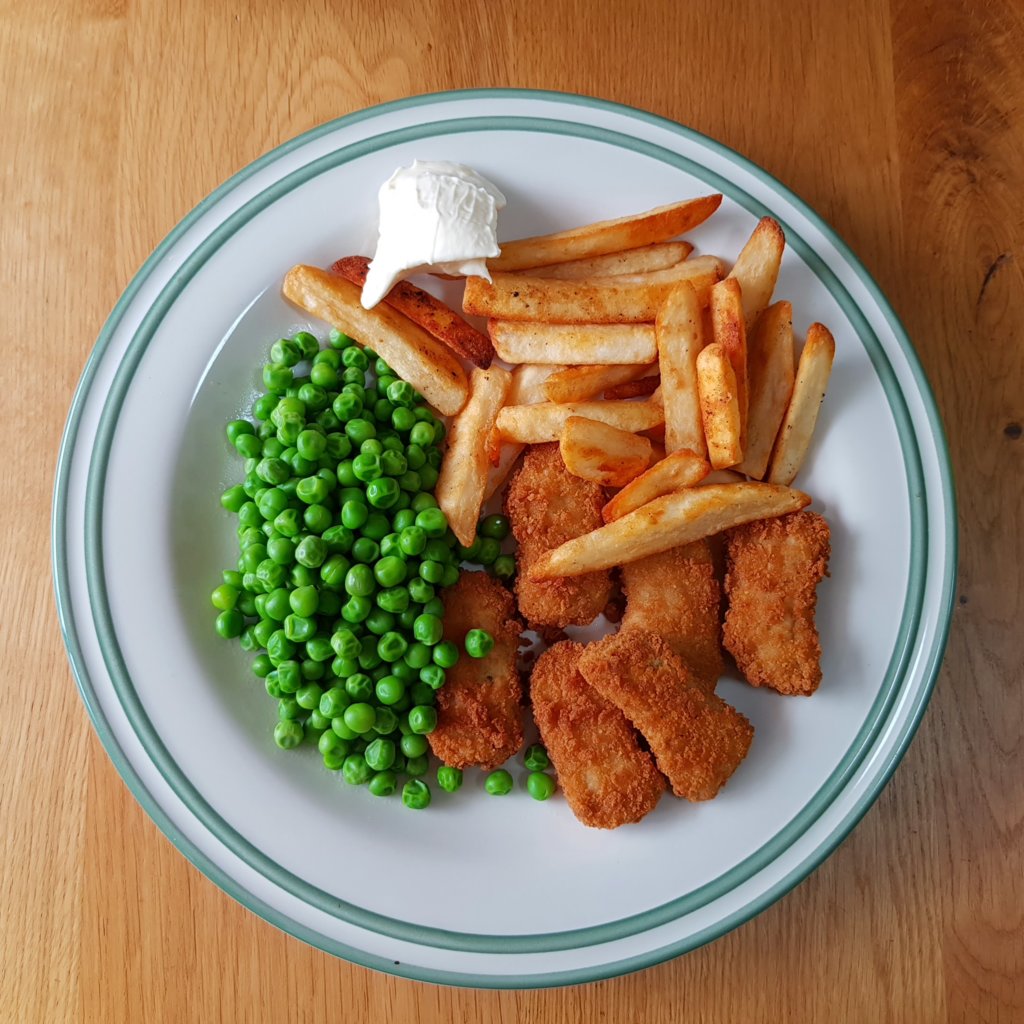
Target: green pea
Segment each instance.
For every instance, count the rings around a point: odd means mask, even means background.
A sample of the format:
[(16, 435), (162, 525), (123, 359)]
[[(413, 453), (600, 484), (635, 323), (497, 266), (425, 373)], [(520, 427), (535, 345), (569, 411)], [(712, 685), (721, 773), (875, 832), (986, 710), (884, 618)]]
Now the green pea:
[(393, 556), (403, 557), (399, 543), (399, 533), (392, 532), (386, 535), (380, 542), (380, 549), (382, 557)]
[(373, 455), (381, 457), (385, 449), (381, 441), (377, 438), (369, 438), (360, 443), (360, 454)]
[(368, 787), (370, 793), (375, 796), (380, 797), (386, 797), (391, 795), (396, 791), (398, 783), (396, 771), (391, 770), (377, 771), (370, 780)]
[(424, 490), (433, 490), (436, 486), (439, 476), (438, 470), (429, 464), (421, 468), (418, 472), (420, 476), (421, 485)]
[(318, 476), (308, 476), (300, 480), (296, 486), (296, 496), (304, 503), (308, 505), (323, 503), (330, 492), (329, 484), (322, 478)]
[(401, 407), (397, 407), (392, 411), (391, 421), (392, 425), (396, 431), (400, 431), (406, 434), (415, 425), (416, 421), (414, 415), (410, 409)]
[(332, 328), (329, 335), (329, 344), (334, 349), (341, 350), (345, 349), (354, 344), (353, 340), (347, 335), (336, 328)]
[(436, 700), (436, 695), (434, 690), (427, 684), (418, 679), (406, 690), (413, 706), (420, 705), (426, 706), (435, 704)]
[(262, 653), (254, 657), (251, 667), (253, 674), (260, 678), (265, 678), (273, 668), (272, 664), (266, 654)]
[(259, 438), (252, 434), (242, 434), (236, 437), (233, 443), (235, 448), (242, 457), (247, 459), (259, 456), (262, 452), (262, 444)]
[(474, 658), (481, 659), (487, 656), (494, 647), (494, 639), (487, 631), (479, 629), (472, 629), (466, 634), (464, 647), (467, 653)]
[(327, 546), (320, 537), (313, 535), (308, 535), (301, 540), (295, 550), (295, 560), (301, 565), (311, 569), (320, 567), (327, 555)]
[(295, 589), (289, 595), (289, 603), (292, 611), (297, 615), (304, 617), (311, 617), (317, 612), (319, 601), (318, 590), (314, 585)]
[(263, 394), (254, 403), (252, 407), (252, 414), (257, 420), (264, 421), (269, 420), (279, 400), (275, 395)]
[(356, 702), (365, 703), (370, 700), (374, 692), (374, 685), (369, 676), (361, 672), (348, 676), (345, 682), (346, 693)]
[(420, 679), (435, 691), (441, 688), (444, 684), (446, 676), (445, 669), (437, 664), (430, 664), (421, 669), (419, 673)]
[(359, 670), (358, 661), (354, 658), (344, 658), (336, 657), (331, 664), (331, 674), (340, 680), (345, 680), (353, 674), (357, 674)]
[(267, 647), (270, 639), (278, 626), (274, 621), (267, 619), (263, 619), (253, 627), (253, 634), (256, 641), (260, 647)]
[(376, 636), (382, 636), (394, 628), (396, 624), (396, 619), (394, 615), (378, 607), (374, 607), (370, 612), (365, 621), (366, 628)]
[(269, 557), (275, 562), (280, 565), (285, 566), (289, 565), (294, 559), (295, 549), (295, 544), (293, 540), (287, 537), (278, 536), (269, 540), (267, 544), (267, 552)]
[(511, 775), (507, 770), (499, 769), (490, 773), (485, 780), (485, 789), (489, 794), (499, 796), (507, 795), (513, 789), (513, 780)]
[(458, 649), (453, 641), (442, 641), (432, 648), (432, 658), (435, 664), (442, 668), (446, 669), (454, 666), (458, 662), (459, 654)]
[(314, 636), (306, 641), (305, 649), (308, 658), (310, 662), (321, 664), (332, 659), (333, 653), (329, 639), (325, 636)]
[(341, 554), (331, 554), (320, 567), (320, 576), (324, 586), (332, 590), (338, 590), (342, 588), (347, 574), (350, 568), (350, 562)]
[(444, 588), (452, 587), (457, 583), (460, 576), (460, 568), (456, 565), (448, 564), (444, 566), (440, 585)]
[(550, 776), (540, 771), (534, 771), (529, 774), (526, 781), (526, 787), (529, 794), (533, 799), (540, 801), (546, 800), (555, 792), (556, 783)]
[(343, 525), (337, 524), (323, 531), (322, 538), (332, 554), (337, 553), (346, 554), (350, 552), (355, 538), (353, 532)]
[(342, 362), (346, 367), (355, 368), (365, 373), (369, 365), (369, 360), (364, 351), (354, 345), (345, 349), (342, 353)]
[(437, 781), (440, 788), (447, 792), (455, 792), (461, 787), (463, 780), (463, 773), (460, 769), (447, 765), (443, 765), (438, 768), (437, 777)]
[(399, 545), (403, 553), (410, 556), (418, 556), (426, 549), (427, 537), (425, 532), (420, 526), (410, 526), (402, 529), (399, 535)]
[(382, 477), (370, 481), (367, 486), (367, 497), (369, 504), (375, 508), (388, 509), (395, 505), (400, 495), (400, 487), (398, 482), (390, 477)]
[(365, 482), (374, 481), (381, 477), (382, 473), (380, 456), (373, 453), (361, 453), (353, 459), (352, 469), (356, 479)]
[(480, 541), (480, 546), (478, 551), (477, 560), (480, 564), (487, 566), (492, 565), (500, 555), (500, 545), (498, 541), (491, 538), (482, 538)]
[(364, 621), (372, 610), (372, 604), (366, 597), (362, 597), (354, 594), (342, 607), (341, 612), (342, 617), (346, 622), (353, 623), (359, 623)]
[(380, 512), (372, 512), (362, 530), (362, 534), (366, 537), (378, 542), (380, 541), (391, 532), (391, 525), (387, 517)]
[(434, 440), (434, 428), (429, 424), (422, 422), (417, 422), (411, 429), (409, 433), (410, 443), (418, 445), (425, 448), (433, 444)]
[(360, 735), (367, 733), (372, 729), (375, 723), (375, 709), (368, 703), (361, 702), (349, 705), (344, 711), (342, 716), (346, 725), (356, 733)]
[(401, 659), (408, 647), (406, 639), (399, 633), (392, 631), (387, 631), (381, 635), (377, 645), (377, 653), (385, 663), (392, 663)]
[(495, 576), (501, 579), (511, 579), (515, 574), (516, 568), (514, 556), (508, 555), (500, 555), (495, 559), (492, 570)]
[(345, 459), (337, 464), (337, 476), (339, 483), (343, 486), (351, 486), (357, 483), (353, 470), (352, 459)]
[(300, 516), (298, 510), (291, 508), (283, 510), (274, 520), (274, 528), (281, 536), (290, 538), (296, 536), (300, 530)]
[(255, 639), (253, 626), (247, 626), (243, 631), (239, 639), (239, 643), (242, 650), (248, 652), (259, 651), (260, 646)]
[(325, 436), (315, 431), (308, 429), (301, 432), (296, 439), (296, 446), (299, 454), (304, 458), (311, 460), (319, 459), (326, 451), (326, 440)]
[(364, 755), (369, 766), (376, 771), (383, 771), (389, 769), (393, 765), (396, 751), (394, 742), (384, 738), (376, 738), (367, 747)]
[(430, 647), (421, 642), (417, 641), (408, 647), (404, 656), (404, 661), (411, 667), (418, 670), (431, 663), (431, 652)]
[(306, 528), (315, 534), (321, 534), (331, 526), (332, 518), (330, 510), (323, 504), (312, 504), (306, 508), (303, 514), (303, 520)]
[(502, 541), (506, 539), (510, 531), (509, 519), (505, 515), (492, 514), (485, 517), (480, 523), (478, 529), (479, 536)]
[(342, 759), (351, 751), (351, 741), (342, 739), (332, 729), (328, 729), (318, 739), (318, 749), (322, 756), (326, 756), (329, 754), (334, 755)]
[(400, 557), (393, 555), (389, 555), (382, 558), (374, 564), (373, 573), (376, 580), (382, 587), (396, 587), (404, 581), (406, 574), (406, 565)]
[(272, 345), (270, 351), (270, 358), (273, 363), (289, 367), (293, 367), (302, 360), (302, 347), (289, 338), (281, 338)]
[(400, 613), (409, 607), (409, 596), (407, 588), (397, 586), (379, 591), (375, 597), (376, 604), (384, 610), (394, 614)]
[(282, 749), (292, 749), (298, 746), (304, 737), (304, 731), (302, 725), (297, 721), (289, 719), (278, 722), (274, 728), (274, 742)]
[(425, 735), (414, 732), (410, 732), (402, 736), (400, 743), (401, 752), (407, 757), (419, 757), (425, 755), (428, 749), (428, 742), (425, 737)]
[(226, 639), (232, 639), (240, 636), (244, 628), (244, 618), (240, 612), (234, 609), (220, 611), (215, 621), (215, 629), (218, 635)]
[(436, 615), (422, 614), (415, 619), (413, 626), (413, 635), (417, 641), (428, 646), (432, 646), (440, 642), (443, 634), (443, 622)]
[(346, 757), (343, 763), (342, 772), (346, 782), (353, 785), (362, 785), (368, 782), (372, 776), (372, 772), (363, 755), (354, 753)]
[(265, 689), (268, 695), (274, 699), (280, 699), (286, 696), (280, 687), (276, 671), (271, 671), (265, 679)]
[(349, 569), (344, 582), (346, 592), (352, 596), (367, 597), (375, 591), (376, 585), (373, 573), (366, 564), (356, 564)]
[(236, 587), (226, 584), (221, 584), (212, 591), (211, 596), (211, 602), (214, 607), (222, 611), (228, 611), (234, 609), (238, 601), (239, 595), (239, 591)]
[(421, 755), (417, 757), (406, 758), (406, 763), (405, 770), (408, 775), (415, 777), (424, 775), (428, 769), (429, 765), (429, 758), (425, 755)]
[(337, 370), (328, 363), (320, 361), (321, 362), (315, 362), (310, 371), (310, 378), (313, 385), (329, 390), (337, 387), (338, 377)]
[(398, 703), (405, 694), (405, 685), (400, 679), (393, 675), (387, 675), (376, 682), (374, 691), (377, 699), (381, 704), (389, 707)]
[(337, 656), (343, 658), (356, 658), (360, 651), (360, 641), (354, 632), (346, 628), (340, 628), (333, 633), (330, 642), (333, 649)]
[(294, 380), (292, 370), (288, 367), (272, 363), (268, 363), (263, 367), (262, 376), (263, 383), (268, 391), (277, 394), (283, 394)]
[(328, 644), (327, 656), (318, 661), (308, 656), (311, 644), (319, 644), (323, 638), (315, 637), (311, 641), (307, 641), (306, 648), (307, 657), (300, 662), (300, 669), (303, 679), (310, 681), (319, 681), (325, 678), (327, 671), (327, 667), (324, 662), (332, 657)]
[(537, 772), (545, 770), (550, 766), (550, 761), (546, 750), (542, 744), (532, 744), (527, 749), (524, 756), (524, 765), (532, 772)]
[(295, 694), (303, 684), (300, 667), (296, 661), (289, 659), (279, 663), (277, 669), (279, 686), (284, 694)]
[(426, 560), (419, 565), (419, 576), (425, 581), (431, 584), (440, 584), (444, 574), (444, 567), (441, 563), (430, 560)]
[(375, 562), (379, 556), (380, 552), (379, 545), (376, 541), (364, 535), (356, 540), (353, 545), (352, 551), (352, 555), (355, 560), (364, 564), (369, 564)]
[(244, 488), (239, 484), (229, 488), (223, 492), (220, 499), (222, 507), (231, 512), (237, 513), (246, 502), (247, 498)]
[(365, 523), (369, 515), (369, 510), (364, 503), (351, 500), (346, 500), (342, 506), (340, 515), (342, 524), (350, 530), (356, 530), (361, 528)]
[(336, 619), (340, 612), (342, 602), (340, 597), (335, 591), (324, 588), (319, 595), (319, 602), (318, 613), (322, 619), (333, 621)]
[[(440, 509), (427, 507), (417, 512), (416, 525), (423, 529), (428, 538), (437, 538), (444, 535), (448, 527), (447, 518)], [(415, 510), (416, 498), (412, 506)]]
[(411, 444), (406, 446), (405, 453), (409, 467), (412, 471), (417, 471), (427, 464), (426, 454), (420, 446)]
[[(335, 431), (330, 431), (325, 438), (325, 454), (330, 457), (336, 462), (346, 458), (350, 455), (352, 448), (351, 442), (345, 434)], [(323, 417), (329, 414), (325, 412), (319, 415)], [(331, 412), (332, 417), (337, 420)]]
[(361, 445), (366, 441), (376, 436), (376, 427), (370, 420), (362, 417), (357, 417), (348, 420), (345, 425), (345, 433), (353, 444), (357, 445)]

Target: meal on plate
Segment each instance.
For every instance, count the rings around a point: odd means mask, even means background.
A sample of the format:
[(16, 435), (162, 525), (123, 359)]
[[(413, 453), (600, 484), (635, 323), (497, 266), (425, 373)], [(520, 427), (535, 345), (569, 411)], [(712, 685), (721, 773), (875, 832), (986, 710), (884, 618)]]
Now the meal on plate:
[[(559, 785), (572, 812), (588, 827), (613, 828), (642, 819), (667, 791), (688, 802), (714, 799), (743, 761), (754, 740), (754, 726), (715, 691), (730, 657), (749, 684), (787, 695), (811, 695), (821, 684), (821, 648), (815, 621), (817, 586), (828, 571), (830, 527), (793, 483), (807, 455), (834, 358), (835, 342), (825, 325), (813, 323), (797, 353), (791, 303), (774, 295), (786, 240), (779, 224), (765, 216), (735, 258), (700, 252), (700, 226), (719, 209), (719, 194), (687, 199), (638, 214), (498, 244), (497, 219), (506, 199), (489, 180), (458, 164), (419, 161), (397, 171), (380, 190), (380, 235), (375, 256), (346, 255), (327, 268), (297, 265), (284, 277), (283, 294), (295, 307), (330, 326), (325, 345), (306, 329), (272, 344), (251, 418), (230, 422), (226, 436), (244, 461), (244, 480), (223, 493), (222, 505), (237, 515), (240, 558), (212, 594), (218, 634), (239, 639), (279, 711), (273, 737), (281, 749), (315, 741), (326, 768), (379, 797), (397, 792), (410, 809), (430, 805), (430, 754), (441, 791), (459, 789), (465, 769), (484, 769), (486, 792), (503, 796), (515, 788), (514, 761), (535, 726), (541, 742), (527, 746), (521, 782), (532, 797), (545, 801)], [(465, 280), (461, 313), (406, 277), (417, 274)]]

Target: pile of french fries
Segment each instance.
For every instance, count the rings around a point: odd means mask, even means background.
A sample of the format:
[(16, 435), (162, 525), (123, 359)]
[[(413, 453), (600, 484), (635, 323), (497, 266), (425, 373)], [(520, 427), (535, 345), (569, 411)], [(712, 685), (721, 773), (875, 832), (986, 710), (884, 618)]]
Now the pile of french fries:
[[(489, 261), (492, 281), (474, 276), (466, 280), (463, 311), (488, 320), (485, 335), (420, 288), (401, 281), (378, 308), (366, 312), (358, 301), (367, 260), (350, 256), (327, 271), (296, 266), (284, 281), (287, 297), (373, 348), (443, 414), (454, 417), (435, 495), (461, 543), (471, 545), (483, 503), (500, 489), (526, 445), (557, 441), (568, 472), (617, 491), (603, 510), (604, 527), (552, 550), (534, 569), (535, 578), (577, 575), (629, 562), (756, 519), (785, 514), (807, 505), (811, 498), (791, 487), (808, 449), (832, 367), (835, 340), (824, 325), (813, 323), (797, 360), (789, 301), (772, 302), (786, 240), (777, 221), (763, 217), (731, 267), (714, 255), (691, 256), (691, 243), (672, 239), (701, 225), (719, 207), (721, 196), (713, 195), (664, 206), (646, 213), (504, 244), (499, 258)], [(475, 365), (468, 377), (459, 358)], [(495, 355), (512, 369), (491, 364)]]

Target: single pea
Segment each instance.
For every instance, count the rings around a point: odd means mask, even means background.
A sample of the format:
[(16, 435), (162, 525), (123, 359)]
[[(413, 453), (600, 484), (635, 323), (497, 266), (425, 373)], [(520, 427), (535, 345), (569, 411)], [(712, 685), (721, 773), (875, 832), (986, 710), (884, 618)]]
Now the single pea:
[(339, 716), (331, 719), (331, 730), (340, 738), (351, 742), (358, 738), (358, 734), (351, 730), (345, 723), (343, 717)]
[(246, 501), (238, 511), (239, 524), (243, 527), (259, 527), (262, 521), (262, 517), (255, 501)]
[(444, 684), (446, 676), (445, 669), (437, 664), (432, 664), (426, 666), (419, 671), (420, 680), (424, 682), (435, 691), (441, 688)]
[(436, 693), (430, 686), (417, 678), (408, 689), (407, 693), (412, 703), (413, 707), (419, 705), (426, 706), (436, 704)]
[(361, 387), (365, 382), (365, 375), (363, 371), (353, 367), (347, 367), (343, 370), (341, 378), (345, 386), (351, 385)]
[[(438, 509), (438, 504), (434, 495), (424, 490), (414, 496), (412, 503), (413, 511), (418, 514), (429, 509)], [(429, 533), (430, 537), (441, 534)]]
[(310, 373), (310, 377), (312, 384), (328, 390), (336, 388), (338, 381), (338, 373), (336, 368), (332, 367), (329, 363), (322, 361), (317, 361), (311, 368)]
[(436, 561), (443, 565), (453, 558), (453, 552), (443, 539), (434, 538), (429, 540), (423, 552), (422, 557), (426, 560)]
[(354, 702), (365, 703), (372, 698), (374, 691), (374, 685), (369, 676), (362, 672), (358, 672), (346, 678), (345, 685), (346, 692)]
[(436, 615), (422, 614), (416, 617), (413, 627), (413, 635), (417, 641), (428, 646), (432, 646), (440, 642), (443, 634), (443, 622)]
[(372, 610), (372, 603), (365, 597), (354, 595), (342, 606), (341, 613), (342, 617), (346, 622), (353, 623), (360, 623), (364, 621)]
[(315, 535), (307, 535), (300, 541), (295, 550), (295, 559), (300, 565), (310, 569), (317, 568), (322, 564), (327, 555), (327, 547), (321, 538)]
[(360, 445), (359, 450), (360, 454), (375, 455), (379, 457), (383, 456), (384, 448), (382, 442), (375, 437), (364, 440)]
[[(418, 470), (421, 482), (421, 487), (426, 491), (431, 491), (435, 488), (439, 478), (439, 474), (437, 468), (429, 464), (429, 453), (428, 455), (428, 465), (425, 466)], [(431, 454), (437, 449), (432, 449)]]
[(268, 391), (277, 394), (284, 394), (294, 380), (292, 370), (288, 367), (271, 363), (263, 366), (262, 377), (263, 383)]
[(433, 444), (434, 440), (434, 429), (432, 425), (422, 422), (417, 422), (411, 429), (409, 433), (410, 443), (418, 445), (425, 448)]
[(480, 547), (478, 551), (477, 560), (482, 565), (489, 566), (493, 564), (499, 556), (501, 552), (500, 545), (498, 541), (491, 538), (482, 538), (480, 541)]
[[(320, 665), (332, 659), (333, 655), (333, 651), (328, 637), (321, 635), (317, 635), (307, 640), (305, 647), (308, 661)], [(319, 674), (323, 674), (322, 668)]]
[(331, 674), (341, 681), (345, 680), (352, 675), (358, 673), (359, 669), (358, 663), (355, 658), (342, 658), (336, 657), (331, 664)]
[(311, 504), (304, 510), (303, 519), (305, 527), (314, 534), (322, 534), (332, 525), (332, 514), (325, 504)]
[(396, 704), (405, 694), (405, 684), (394, 675), (386, 675), (375, 683), (375, 695), (380, 704), (390, 707)]
[(289, 604), (293, 612), (297, 615), (308, 618), (316, 614), (319, 602), (319, 595), (316, 586), (308, 586), (295, 589), (289, 595)]
[(371, 731), (375, 722), (375, 712), (372, 705), (360, 702), (349, 705), (343, 713), (343, 718), (346, 725), (355, 732), (361, 735)]
[(489, 794), (499, 796), (507, 795), (513, 789), (513, 780), (511, 775), (507, 770), (499, 769), (490, 773), (487, 777), (485, 783), (485, 789)]
[(328, 620), (332, 622), (337, 619), (342, 604), (341, 597), (334, 591), (324, 588), (319, 593), (319, 602), (318, 613), (322, 620)]
[(398, 781), (396, 772), (392, 770), (377, 771), (370, 780), (368, 786), (369, 792), (373, 795), (379, 797), (386, 797), (392, 795), (397, 789)]
[(336, 592), (342, 588), (351, 564), (342, 554), (331, 554), (320, 567), (320, 578), (325, 588)]
[(374, 577), (381, 587), (396, 587), (404, 581), (406, 576), (406, 564), (400, 557), (393, 555), (387, 555), (376, 562), (373, 568)]
[(433, 647), (432, 654), (433, 662), (438, 666), (445, 669), (452, 667), (457, 663), (459, 656), (459, 652), (457, 646), (451, 641), (442, 641)]
[(252, 407), (252, 414), (256, 420), (265, 421), (270, 419), (271, 415), (279, 400), (275, 395), (264, 394), (257, 398)]
[(261, 647), (266, 647), (277, 626), (275, 622), (269, 619), (263, 619), (253, 627), (253, 636), (257, 643)]
[(429, 761), (428, 756), (424, 754), (417, 757), (406, 758), (405, 772), (412, 777), (418, 777), (426, 774), (429, 767)]
[(320, 700), (323, 694), (322, 688), (316, 683), (311, 682), (299, 688), (296, 692), (295, 698), (299, 705), (306, 710), (311, 710), (319, 706)]
[(419, 678), (418, 670), (414, 669), (406, 663), (404, 659), (389, 666), (392, 673), (408, 685), (417, 682)]
[(526, 781), (526, 787), (529, 794), (533, 799), (540, 801), (547, 800), (555, 791), (557, 785), (550, 775), (540, 771), (534, 771), (529, 774)]
[(363, 535), (377, 542), (381, 541), (385, 536), (392, 532), (391, 525), (388, 517), (379, 511), (372, 511), (362, 530)]
[(431, 652), (430, 647), (421, 642), (417, 641), (408, 647), (404, 656), (404, 662), (414, 669), (418, 670), (431, 663)]
[(328, 407), (329, 403), (328, 392), (322, 387), (312, 382), (308, 382), (301, 385), (298, 392), (298, 396), (307, 406), (311, 411), (318, 411)]
[(390, 664), (401, 659), (408, 647), (408, 642), (399, 632), (387, 631), (381, 635), (377, 645), (377, 652), (383, 661)]
[(547, 769), (550, 765), (550, 761), (546, 750), (542, 744), (532, 744), (527, 749), (524, 756), (524, 765), (532, 772), (539, 772)]
[(331, 646), (338, 657), (345, 658), (356, 658), (360, 651), (360, 642), (353, 630), (343, 627), (335, 631), (330, 640)]
[(399, 542), (400, 534), (396, 532), (392, 532), (383, 537), (380, 543), (380, 548), (382, 557), (395, 556), (402, 558), (403, 554), (400, 547)]
[(287, 566), (294, 561), (295, 549), (295, 542), (290, 538), (282, 536), (277, 536), (267, 541), (267, 548), (268, 557), (281, 566)]
[(352, 596), (367, 597), (373, 593), (376, 588), (373, 572), (366, 564), (356, 564), (349, 569), (344, 584), (346, 592)]
[(294, 720), (301, 720), (304, 716), (304, 712), (302, 708), (293, 697), (282, 697), (278, 703), (278, 712), (279, 720), (283, 721)]
[(215, 629), (218, 635), (226, 639), (232, 639), (240, 636), (245, 626), (244, 618), (240, 612), (235, 609), (220, 611), (215, 620)]
[[(423, 529), (428, 538), (437, 538), (444, 535), (448, 526), (447, 518), (440, 509), (428, 507), (418, 511), (416, 518), (416, 525)], [(413, 507), (415, 510), (416, 499), (414, 499)]]
[(238, 513), (241, 508), (246, 502), (248, 497), (244, 489), (240, 484), (229, 488), (223, 492), (220, 499), (222, 507), (231, 512)]
[(274, 518), (274, 528), (281, 536), (290, 538), (295, 536), (299, 533), (301, 520), (298, 510), (291, 508), (287, 508)]
[(393, 428), (397, 431), (405, 433), (409, 432), (416, 423), (415, 417), (411, 410), (403, 407), (395, 407), (392, 413), (391, 420)]
[[(393, 614), (375, 606), (370, 612), (365, 621), (366, 628), (376, 637), (380, 637), (392, 630), (397, 624), (396, 618)], [(373, 652), (376, 653), (376, 647)]]
[(346, 757), (343, 763), (342, 772), (346, 782), (353, 785), (362, 785), (368, 782), (373, 773), (362, 754), (354, 753)]
[(326, 661), (332, 659), (328, 644), (327, 656), (322, 660), (315, 660), (308, 656), (310, 644), (317, 644), (326, 638), (314, 637), (312, 641), (307, 641), (306, 648), (307, 657), (300, 662), (300, 669), (303, 679), (310, 681), (326, 681), (327, 669)]
[(424, 551), (427, 541), (426, 532), (420, 527), (416, 525), (403, 528), (399, 535), (399, 545), (403, 553), (409, 556), (418, 556)]
[(302, 725), (297, 721), (289, 719), (278, 722), (274, 728), (274, 742), (282, 749), (292, 749), (298, 746), (304, 737), (304, 731)]
[(498, 578), (506, 580), (514, 577), (516, 569), (515, 560), (513, 556), (504, 554), (497, 557), (493, 564), (492, 571)]
[(281, 338), (273, 343), (270, 350), (270, 358), (272, 362), (283, 366), (292, 367), (302, 360), (302, 351), (301, 346), (295, 343), (291, 338)]
[(478, 533), (480, 537), (494, 539), (500, 541), (505, 540), (509, 534), (510, 530), (509, 520), (505, 515), (492, 514), (485, 517), (478, 526)]
[(260, 646), (255, 639), (254, 630), (254, 626), (247, 626), (243, 631), (239, 639), (239, 644), (242, 650), (248, 653), (259, 651)]
[(259, 678), (265, 678), (273, 668), (272, 664), (266, 654), (262, 653), (254, 657), (251, 667), (253, 674)]
[(442, 588), (447, 588), (453, 586), (457, 583), (460, 576), (460, 570), (458, 566), (453, 564), (445, 564), (440, 584)]
[(455, 792), (462, 786), (463, 778), (463, 773), (460, 769), (447, 765), (443, 765), (438, 768), (437, 777), (437, 781), (440, 788), (445, 791), (451, 793)]
[(308, 505), (317, 504), (322, 504), (330, 492), (330, 486), (324, 479), (318, 476), (307, 476), (297, 482), (296, 489), (296, 495), (302, 502)]
[(353, 473), (356, 479), (367, 483), (379, 479), (382, 474), (380, 456), (374, 453), (361, 453), (353, 459)]
[(410, 779), (404, 785), (402, 791), (402, 801), (404, 806), (416, 810), (424, 809), (429, 806), (431, 799), (430, 787), (420, 779)]
[(280, 689), (277, 673), (276, 671), (271, 671), (264, 680), (265, 684), (265, 689), (268, 695), (274, 699), (281, 699), (287, 695)]
[(410, 732), (402, 735), (400, 742), (400, 749), (403, 755), (407, 757), (417, 757), (425, 755), (428, 750), (428, 743), (424, 735)]
[(343, 350), (354, 344), (353, 340), (346, 334), (335, 328), (332, 328), (329, 334), (328, 340), (332, 349)]
[(376, 427), (372, 421), (362, 416), (358, 416), (347, 421), (345, 425), (345, 433), (354, 445), (361, 445), (366, 441), (376, 436)]
[(320, 733), (330, 729), (330, 720), (321, 714), (318, 709), (313, 709), (309, 714), (304, 725), (308, 731)]
[(442, 563), (430, 560), (426, 560), (421, 563), (419, 567), (419, 576), (425, 581), (433, 585), (440, 584), (444, 574), (444, 567)]
[(310, 429), (306, 429), (299, 434), (295, 444), (300, 455), (305, 458), (311, 460), (319, 459), (326, 451), (326, 439), (324, 435)]
[(367, 498), (370, 505), (375, 508), (388, 509), (394, 506), (400, 495), (400, 484), (394, 479), (387, 476), (372, 480), (367, 484)]
[(364, 755), (369, 766), (376, 771), (383, 771), (389, 769), (393, 765), (396, 751), (394, 742), (384, 738), (376, 738), (367, 747)]
[[(348, 457), (353, 449), (350, 441), (345, 434), (337, 431), (330, 431), (325, 438), (325, 454), (335, 460), (336, 462)], [(328, 413), (320, 413), (321, 418)]]
[(242, 434), (237, 436), (233, 443), (236, 450), (242, 457), (247, 459), (259, 456), (262, 452), (262, 443), (260, 439), (253, 434)]
[(472, 629), (466, 634), (464, 647), (467, 653), (474, 658), (481, 659), (487, 656), (493, 648), (494, 640), (489, 632), (479, 629)]
[(293, 335), (293, 341), (301, 347), (302, 357), (307, 360), (311, 359), (319, 352), (320, 344), (318, 340), (312, 333), (305, 331), (300, 331)]
[(374, 540), (366, 536), (364, 527), (364, 536), (359, 537), (353, 544), (352, 555), (357, 562), (368, 565), (376, 561), (380, 553), (379, 544)]
[(350, 551), (355, 538), (353, 532), (341, 524), (336, 524), (323, 532), (322, 538), (332, 554), (337, 553), (346, 554)]
[(353, 486), (358, 482), (354, 474), (353, 467), (351, 459), (344, 459), (338, 463), (336, 471), (339, 483), (343, 486)]
[(228, 611), (234, 609), (238, 602), (239, 594), (239, 589), (233, 586), (226, 584), (221, 584), (212, 591), (211, 596), (211, 602), (214, 607), (222, 611)]
[(343, 759), (351, 750), (351, 741), (342, 739), (332, 729), (328, 728), (319, 738), (317, 743), (319, 752), (323, 755), (333, 754)]
[(369, 360), (364, 351), (356, 346), (345, 348), (342, 354), (342, 362), (346, 367), (358, 369), (364, 373), (368, 368), (369, 364)]
[(426, 452), (418, 445), (408, 444), (405, 449), (405, 453), (408, 464), (410, 470), (418, 471), (427, 464)]
[(279, 685), (282, 691), (287, 694), (295, 694), (303, 684), (303, 678), (298, 663), (291, 658), (280, 662), (277, 667)]
[(369, 515), (369, 511), (365, 503), (352, 500), (346, 500), (342, 506), (340, 515), (342, 524), (349, 529), (354, 530), (360, 529), (365, 523)]

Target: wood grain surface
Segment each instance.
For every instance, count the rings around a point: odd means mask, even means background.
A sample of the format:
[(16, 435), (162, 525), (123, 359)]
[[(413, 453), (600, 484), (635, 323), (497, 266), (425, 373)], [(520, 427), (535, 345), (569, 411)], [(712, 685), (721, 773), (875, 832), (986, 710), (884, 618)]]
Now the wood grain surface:
[[(0, 539), (0, 632), (5, 670), (0, 695), (0, 1018), (17, 1022), (366, 1021), (434, 1022), (973, 1021), (1024, 1021), (1024, 587), (1024, 215), (1024, 5), (1016, 2), (865, 0), (859, 3), (560, 2), (207, 2), (203, 0), (0, 0), (0, 293), (3, 303), (6, 508)], [(452, 990), (380, 976), (307, 947), (245, 911), (201, 875), (160, 835), (121, 782), (86, 719), (61, 644), (49, 575), (49, 507), (58, 443), (74, 386), (104, 318), (142, 260), (179, 219), (225, 178), (275, 145), (331, 117), (412, 93), (477, 86), (525, 86), (583, 92), (643, 107), (697, 128), (748, 155), (806, 199), (848, 240), (889, 295), (917, 346), (947, 425), (959, 494), (962, 541), (956, 616), (944, 669), (920, 732), (888, 788), (854, 833), (812, 877), (761, 916), (707, 948), (634, 976), (571, 989), (517, 994)]]

